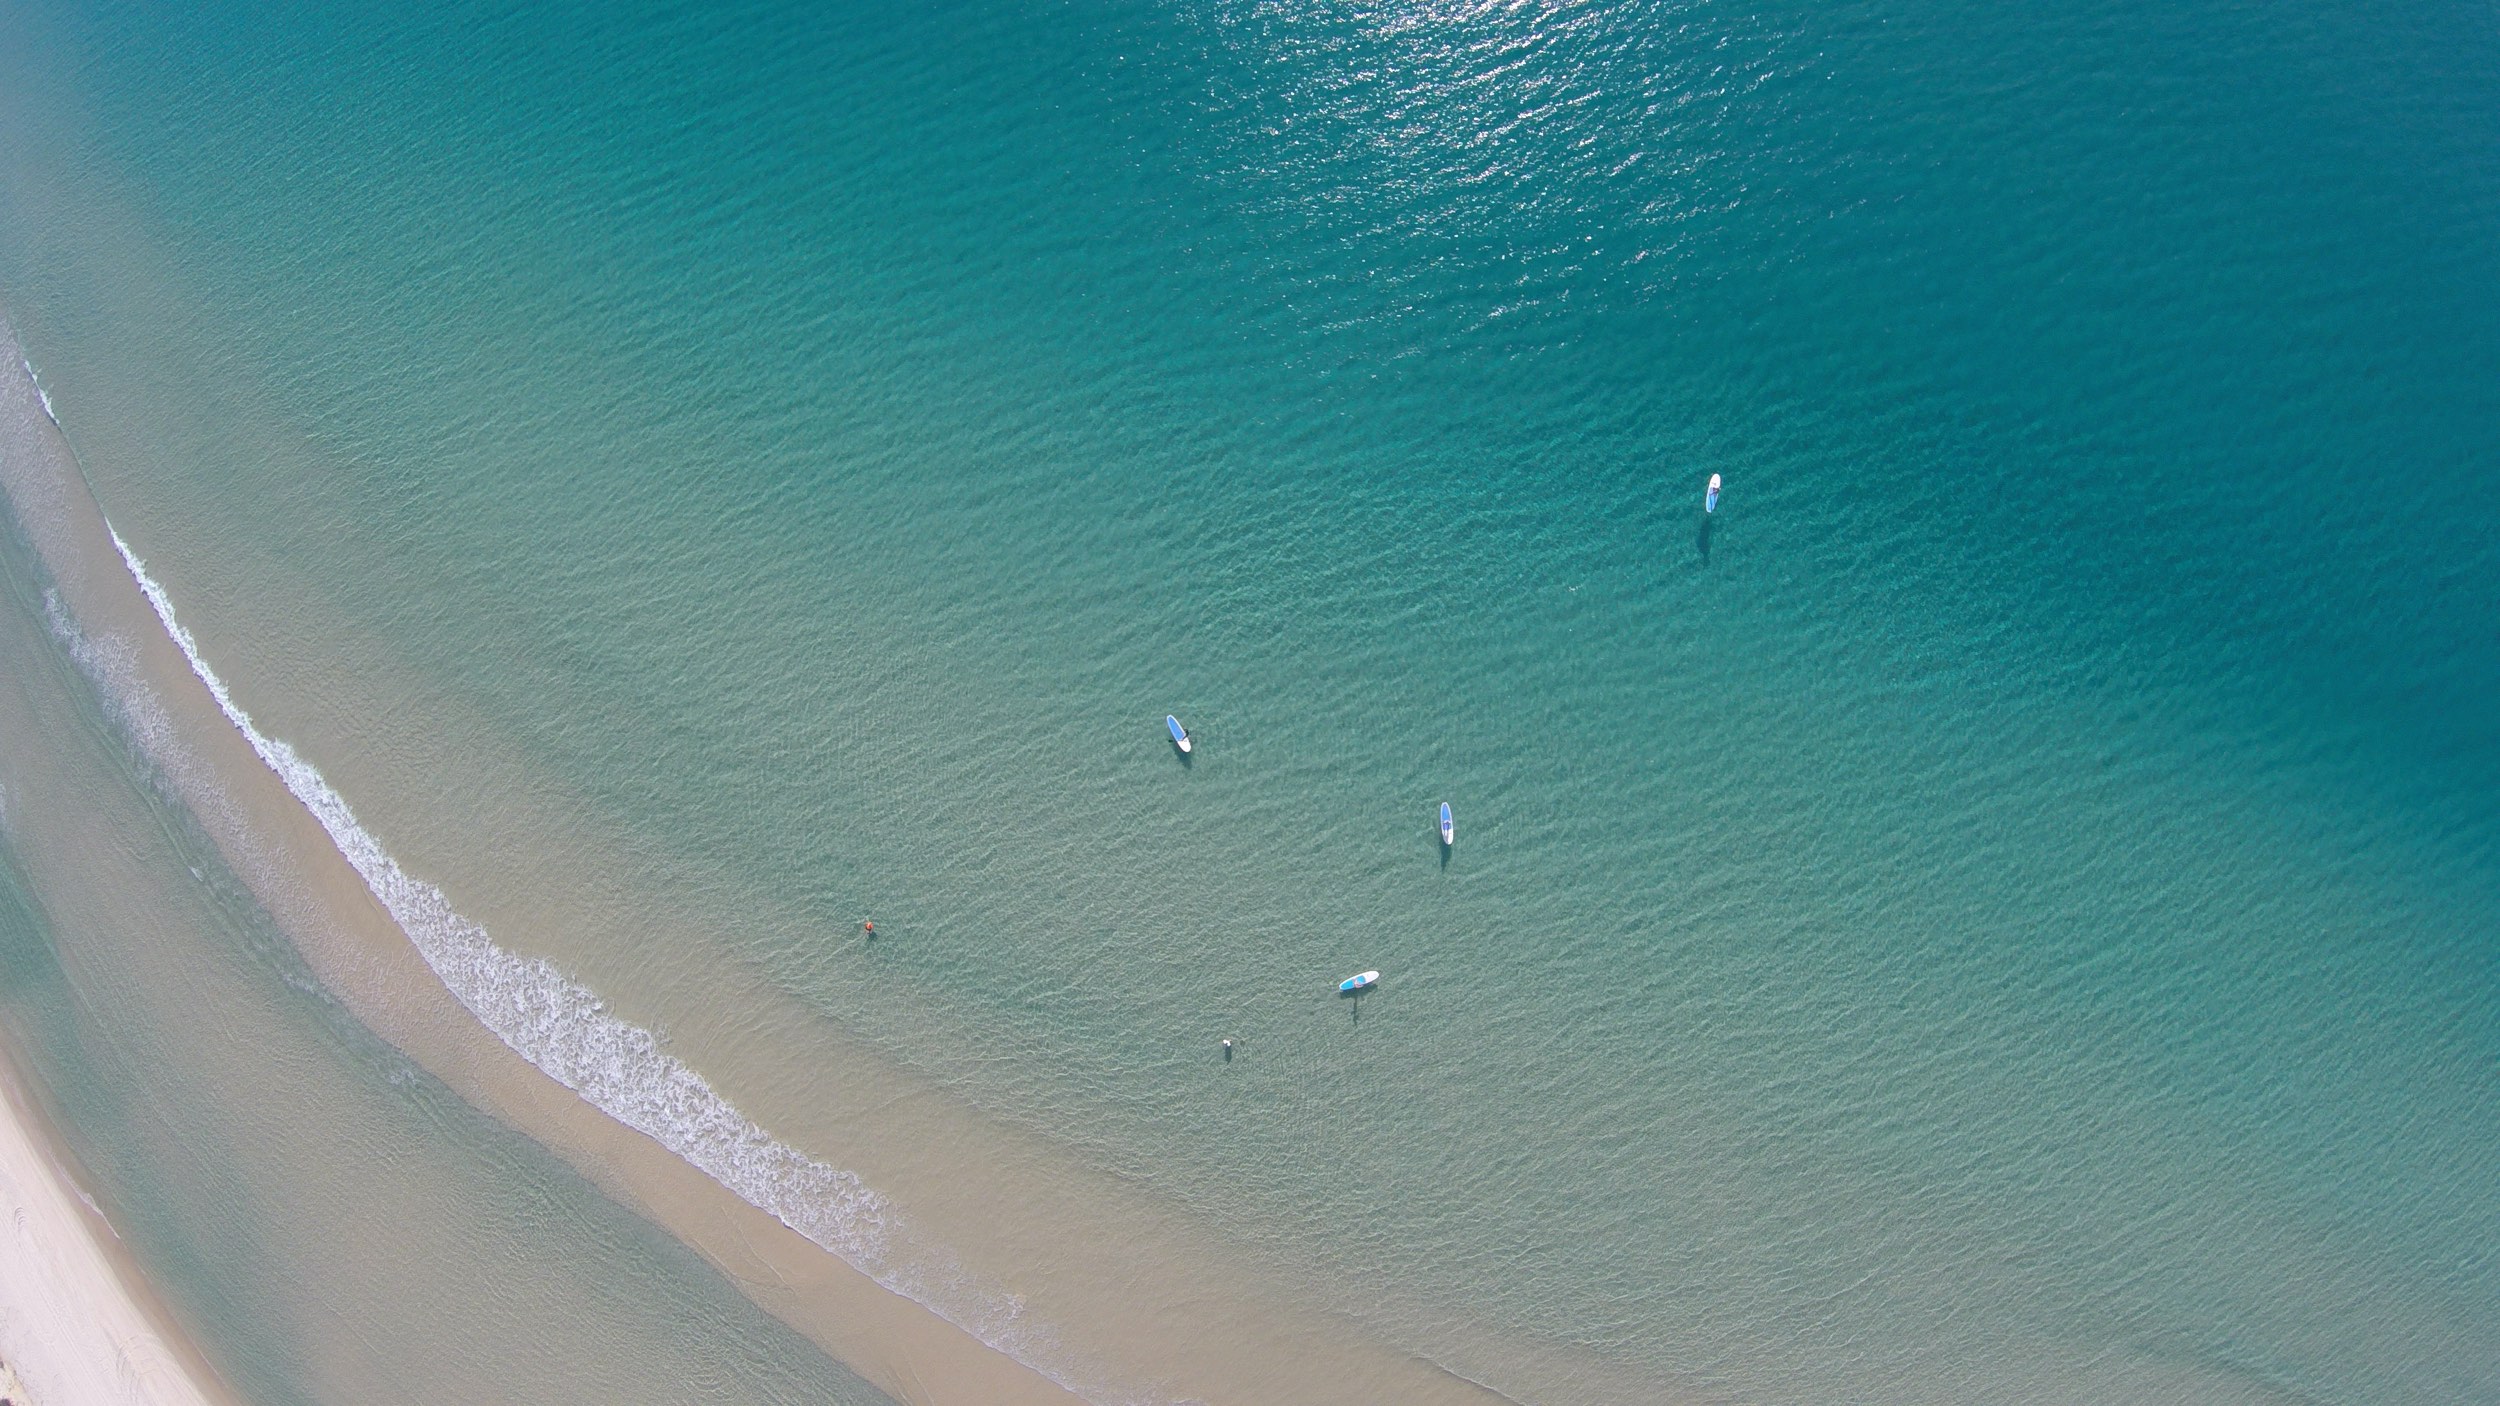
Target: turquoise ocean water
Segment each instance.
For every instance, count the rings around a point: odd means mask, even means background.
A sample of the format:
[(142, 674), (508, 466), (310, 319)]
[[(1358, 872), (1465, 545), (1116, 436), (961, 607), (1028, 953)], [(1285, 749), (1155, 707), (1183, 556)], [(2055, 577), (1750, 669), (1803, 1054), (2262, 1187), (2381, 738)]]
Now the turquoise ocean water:
[[(741, 969), (979, 1108), (1161, 1195), (1243, 1259), (1378, 1305), (1378, 1333), (1450, 1357), (1478, 1326), (1579, 1352), (1659, 1388), (1784, 1401), (2500, 1399), (2500, 22), (2465, 4), (2292, 15), (2232, 4), (1331, 6), (1281, 2), (1150, 7), (274, 8), (24, 7), (5, 19), (16, 142), (0, 197), (0, 296), (112, 513), (258, 719), (302, 748), (402, 856), (464, 901), (457, 821), (578, 827), (722, 933)], [(528, 795), (419, 795), (389, 758), (402, 736), (526, 760)], [(556, 953), (624, 1006), (700, 981), (634, 931)], [(1522, 1401), (1589, 1399), (1498, 1350), (1467, 1368)], [(476, 890), (527, 888), (526, 863), (473, 859)], [(1365, 967), (1387, 975), (1358, 1013), (1328, 988)], [(1186, 762), (1161, 741), (1167, 711), (1199, 738)], [(328, 657), (390, 663), (329, 682)]]

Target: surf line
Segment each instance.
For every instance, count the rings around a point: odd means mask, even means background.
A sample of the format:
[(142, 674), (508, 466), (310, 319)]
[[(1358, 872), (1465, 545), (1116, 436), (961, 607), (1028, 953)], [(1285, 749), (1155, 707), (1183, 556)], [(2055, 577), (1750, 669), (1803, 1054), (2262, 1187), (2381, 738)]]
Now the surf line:
[(21, 355), (21, 364), (47, 418), (51, 420), (56, 429), (61, 428), (57, 413), (30, 360)]
[(907, 1228), (887, 1201), (853, 1172), (833, 1167), (775, 1139), (721, 1095), (691, 1066), (660, 1049), (656, 1035), (609, 1012), (599, 995), (542, 958), (523, 958), (496, 945), (482, 925), (458, 913), (438, 886), (407, 874), (322, 775), (284, 740), (265, 735), (253, 724), (175, 614), (170, 597), (108, 520), (106, 527), (128, 571), (196, 675), (256, 754), (309, 811), (449, 991), (514, 1052), (615, 1120), (649, 1137), (739, 1197), (871, 1278), (1079, 1397), (1101, 1402), (1104, 1388), (1082, 1381), (1041, 1325), (1024, 1318), (1021, 1300), (998, 1287), (976, 1284), (951, 1254), (923, 1245), (906, 1250)]

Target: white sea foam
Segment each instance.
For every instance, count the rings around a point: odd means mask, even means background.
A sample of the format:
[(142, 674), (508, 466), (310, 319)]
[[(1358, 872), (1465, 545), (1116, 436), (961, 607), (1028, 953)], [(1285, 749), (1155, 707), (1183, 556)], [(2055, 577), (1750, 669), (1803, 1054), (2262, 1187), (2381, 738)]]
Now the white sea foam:
[(58, 428), (60, 423), (51, 401), (29, 359), (21, 356), (21, 363), (47, 417)]
[[(895, 1292), (919, 1303), (1070, 1391), (1100, 1401), (1116, 1396), (1072, 1363), (1046, 1330), (1025, 1316), (1021, 1299), (982, 1281), (942, 1249), (913, 1240), (889, 1202), (861, 1179), (778, 1141), (724, 1098), (692, 1067), (661, 1049), (654, 1033), (612, 1015), (597, 994), (543, 959), (525, 958), (498, 947), (481, 925), (457, 912), (438, 886), (407, 874), (320, 773), (285, 742), (260, 732), (205, 659), (162, 588), (115, 529), (106, 526), (132, 578), (202, 683), (254, 751), (310, 812), (454, 996), (515, 1052), (610, 1116), (656, 1141), (740, 1197)], [(129, 713), (141, 732), (169, 731), (158, 708)], [(75, 651), (93, 650), (51, 603)], [(92, 673), (123, 675), (108, 659), (81, 658)]]
[(136, 652), (125, 640), (109, 635), (97, 640), (78, 628), (55, 588), (47, 587), (43, 594), (47, 629), (76, 665), (114, 705), (123, 724), (144, 752), (166, 770), (173, 771), (181, 760), (169, 717), (141, 679)]

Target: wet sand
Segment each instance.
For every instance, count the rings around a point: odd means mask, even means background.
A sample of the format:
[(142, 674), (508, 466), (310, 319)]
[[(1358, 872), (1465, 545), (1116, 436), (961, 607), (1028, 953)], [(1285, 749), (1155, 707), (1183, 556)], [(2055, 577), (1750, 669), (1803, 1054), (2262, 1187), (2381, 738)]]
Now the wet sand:
[(10, 1372), (22, 1383), (22, 1394), (8, 1396), (18, 1406), (238, 1406), (153, 1293), (109, 1223), (77, 1182), (66, 1159), (0, 1048), (0, 1217), (6, 1217), (6, 1249), (0, 1252), (0, 1369), (0, 1394), (7, 1394)]

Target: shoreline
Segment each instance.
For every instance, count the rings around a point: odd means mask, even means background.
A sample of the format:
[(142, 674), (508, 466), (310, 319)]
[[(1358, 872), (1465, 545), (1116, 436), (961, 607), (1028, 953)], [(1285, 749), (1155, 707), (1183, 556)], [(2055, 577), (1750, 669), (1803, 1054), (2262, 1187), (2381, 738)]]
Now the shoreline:
[[(917, 1153), (871, 1159), (866, 1187), (900, 1201), (914, 1223), (932, 1209), (940, 1233), (902, 1268), (961, 1285), (974, 1272), (1006, 1315), (975, 1330), (768, 1211), (502, 1038), (451, 987), (322, 814), (261, 751), (257, 730), (235, 722), (149, 598), (32, 379), (0, 373), (0, 417), (23, 452), (0, 457), (12, 509), (53, 581), (59, 634), (226, 858), (331, 991), (357, 1019), (483, 1111), (540, 1143), (613, 1198), (700, 1254), (749, 1298), (893, 1398), (905, 1403), (1275, 1399), (1476, 1403), (1504, 1400), (1499, 1392), (1363, 1331), (1338, 1312), (1256, 1289), (1211, 1246), (1119, 1185), (1087, 1216), (1048, 1192), (1062, 1177), (1015, 1176), (1012, 1168), (1074, 1170), (1061, 1154), (993, 1128), (983, 1131), (977, 1163)], [(979, 1121), (873, 1062), (853, 1071), (864, 1115), (892, 1111), (896, 1099), (962, 1133)], [(847, 1167), (861, 1150), (809, 1123), (788, 1153)], [(1026, 1301), (1027, 1277), (1043, 1268), (1079, 1302)], [(1000, 1329), (1041, 1350), (1039, 1361), (984, 1340)], [(560, 975), (553, 967), (497, 949), (495, 956)], [(979, 1261), (1001, 1255), (1005, 1277), (980, 1272)]]
[(51, 407), (39, 400), (12, 328), (0, 320), (0, 430), (20, 452), (0, 453), (0, 490), (51, 582), (56, 629), (113, 712), (328, 989), (361, 1022), (484, 1112), (539, 1142), (615, 1200), (696, 1251), (744, 1294), (890, 1397), (909, 1406), (1058, 1405), (1081, 1398), (824, 1250), (646, 1135), (610, 1117), (499, 1039), (448, 989), (314, 816), (228, 721), (127, 571)]
[(42, 1112), (0, 1031), (0, 1211), (9, 1226), (6, 1255), (0, 1255), (0, 1392), (15, 1378), (22, 1391), (8, 1398), (19, 1406), (241, 1406), (167, 1306), (158, 1298), (109, 1221), (81, 1185), (60, 1137)]

